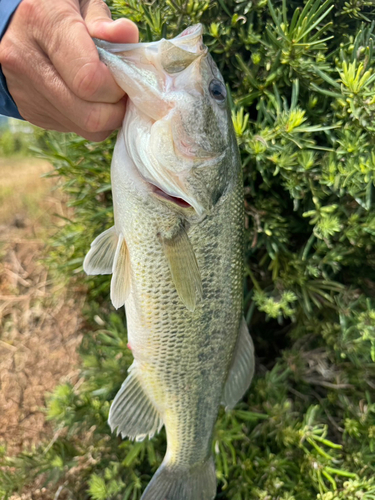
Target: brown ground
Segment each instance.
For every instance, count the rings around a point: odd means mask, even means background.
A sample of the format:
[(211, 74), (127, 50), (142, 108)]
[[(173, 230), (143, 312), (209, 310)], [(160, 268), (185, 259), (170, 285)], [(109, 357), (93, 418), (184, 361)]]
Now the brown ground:
[(21, 159), (15, 160), (0, 159), (0, 394), (0, 444), (6, 443), (9, 454), (13, 454), (33, 444), (52, 439), (52, 431), (45, 419), (45, 392), (52, 391), (59, 382), (67, 381), (76, 382), (78, 357), (75, 351), (81, 339), (80, 331), (81, 319), (80, 313), (83, 297), (68, 295), (63, 286), (52, 281), (42, 261), (46, 251), (45, 245), (48, 235), (55, 231), (57, 219), (53, 213), (66, 214), (61, 194), (53, 189), (55, 184), (51, 179), (41, 179), (40, 175), (52, 169), (49, 164), (40, 160)]

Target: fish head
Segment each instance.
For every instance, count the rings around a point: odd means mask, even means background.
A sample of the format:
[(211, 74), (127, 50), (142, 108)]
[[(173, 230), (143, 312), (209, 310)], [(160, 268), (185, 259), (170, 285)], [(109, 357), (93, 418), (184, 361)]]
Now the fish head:
[(117, 82), (127, 94), (131, 103), (125, 117), (122, 131), (128, 152), (142, 176), (154, 187), (154, 194), (170, 202), (180, 200), (179, 206), (183, 208), (192, 207), (199, 216), (209, 213), (230, 189), (239, 169), (237, 146), (232, 124), (225, 83), (221, 74), (203, 42), (201, 25), (196, 25), (188, 28), (174, 39), (127, 45), (96, 41), (101, 59), (108, 66)]

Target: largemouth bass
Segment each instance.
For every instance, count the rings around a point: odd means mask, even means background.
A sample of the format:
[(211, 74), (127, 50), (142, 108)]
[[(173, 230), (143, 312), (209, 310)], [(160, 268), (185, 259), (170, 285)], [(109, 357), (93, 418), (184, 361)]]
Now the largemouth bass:
[(253, 345), (243, 317), (242, 293), (243, 281), (243, 191), (241, 165), (223, 78), (203, 42), (201, 24), (187, 29), (174, 39), (128, 45), (96, 41), (101, 60), (108, 66), (118, 84), (128, 95), (127, 111), (114, 149), (111, 172), (115, 225), (94, 240), (84, 262), (84, 269), (89, 274), (111, 274), (111, 300), (116, 309), (125, 304), (129, 342), (134, 358), (129, 374), (112, 404), (108, 424), (124, 437), (137, 440), (151, 437), (165, 425), (168, 443), (165, 458), (143, 494), (142, 500), (212, 500), (216, 494), (216, 478), (212, 450), (213, 430), (221, 404), (232, 409), (250, 385), (254, 369)]

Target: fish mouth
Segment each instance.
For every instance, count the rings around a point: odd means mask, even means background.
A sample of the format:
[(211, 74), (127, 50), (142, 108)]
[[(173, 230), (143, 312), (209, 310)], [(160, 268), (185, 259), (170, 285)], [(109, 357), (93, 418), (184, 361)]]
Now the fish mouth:
[(153, 195), (154, 193), (157, 197), (170, 202), (176, 205), (181, 208), (188, 209), (194, 209), (194, 208), (189, 202), (182, 198), (173, 194), (172, 194), (161, 188), (153, 182), (148, 181), (148, 182), (152, 189)]
[(154, 186), (153, 192), (159, 197), (171, 202), (180, 207), (190, 209), (188, 208), (193, 208), (188, 202), (181, 198), (174, 196), (170, 195), (158, 187)]

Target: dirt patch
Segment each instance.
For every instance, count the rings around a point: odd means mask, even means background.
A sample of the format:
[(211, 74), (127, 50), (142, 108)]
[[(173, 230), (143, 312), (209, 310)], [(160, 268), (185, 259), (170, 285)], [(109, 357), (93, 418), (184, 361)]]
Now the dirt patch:
[[(11, 165), (11, 170), (18, 169), (18, 176), (13, 176), (13, 182), (7, 182), (8, 195), (1, 201), (9, 207), (0, 213), (0, 419), (0, 442), (6, 442), (9, 455), (51, 438), (51, 428), (45, 418), (45, 394), (61, 382), (70, 381), (74, 384), (78, 377), (76, 349), (80, 342), (81, 312), (84, 296), (68, 294), (65, 289), (52, 281), (43, 262), (46, 250), (47, 235), (57, 229), (53, 222), (55, 212), (67, 216), (63, 200), (51, 180), (40, 179), (40, 174), (52, 168), (44, 162), (39, 164), (33, 163), (31, 171), (27, 160), (24, 164)], [(32, 199), (34, 210), (30, 211), (19, 200)], [(0, 175), (7, 168), (0, 164)], [(9, 210), (13, 199), (15, 210)]]

